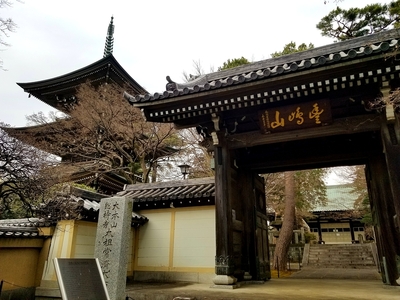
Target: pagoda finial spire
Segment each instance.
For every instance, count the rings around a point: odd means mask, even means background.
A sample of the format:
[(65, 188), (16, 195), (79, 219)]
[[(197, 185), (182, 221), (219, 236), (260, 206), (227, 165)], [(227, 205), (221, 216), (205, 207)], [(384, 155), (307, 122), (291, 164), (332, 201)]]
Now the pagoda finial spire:
[(114, 30), (113, 20), (113, 16), (112, 16), (108, 27), (106, 39), (104, 53), (103, 57), (105, 57), (111, 55), (113, 51), (113, 46), (114, 40), (113, 36)]

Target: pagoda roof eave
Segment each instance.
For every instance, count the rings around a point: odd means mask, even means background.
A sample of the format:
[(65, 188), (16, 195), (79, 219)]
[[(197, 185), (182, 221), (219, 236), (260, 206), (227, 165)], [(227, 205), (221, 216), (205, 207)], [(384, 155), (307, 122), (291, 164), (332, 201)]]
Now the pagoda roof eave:
[(71, 96), (75, 93), (78, 86), (86, 82), (96, 83), (101, 82), (116, 83), (122, 87), (125, 87), (135, 94), (144, 94), (149, 93), (133, 79), (118, 62), (113, 55), (109, 55), (89, 65), (82, 68), (66, 74), (48, 79), (34, 82), (16, 83), (26, 92), (54, 108), (62, 110), (57, 104), (56, 97), (57, 95), (64, 96)]
[(124, 69), (118, 62), (115, 57), (111, 54), (91, 64), (79, 69), (69, 73), (48, 79), (38, 81), (22, 83), (16, 83), (27, 92), (33, 91), (42, 88), (55, 85), (66, 82), (78, 81), (82, 81), (82, 78), (87, 77), (93, 74), (104, 66), (108, 66), (108, 64), (112, 64), (126, 79), (126, 81), (132, 85), (136, 85), (138, 89), (142, 90), (141, 93), (147, 93), (147, 91), (136, 82)]
[(16, 134), (25, 134), (40, 133), (50, 125), (53, 124), (57, 123), (57, 121), (53, 121), (55, 122), (52, 122), (44, 124), (40, 124), (29, 126), (17, 127), (13, 127), (1, 126), (0, 129), (4, 130), (6, 132), (10, 135), (13, 136)]

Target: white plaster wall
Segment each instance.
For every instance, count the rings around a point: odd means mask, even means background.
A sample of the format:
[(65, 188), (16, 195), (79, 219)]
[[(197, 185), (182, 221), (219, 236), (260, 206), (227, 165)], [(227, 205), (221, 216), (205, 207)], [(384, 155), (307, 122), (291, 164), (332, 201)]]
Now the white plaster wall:
[(45, 263), (42, 279), (41, 286), (44, 287), (58, 287), (56, 275), (54, 266), (53, 262), (54, 258), (69, 258), (71, 253), (74, 230), (76, 229), (74, 222), (76, 221), (67, 220), (65, 221), (59, 221), (53, 234), (48, 257), (47, 261)]
[(215, 211), (213, 206), (212, 209), (201, 209), (186, 211), (176, 211), (175, 218), (175, 227), (173, 255), (173, 267), (215, 267)]
[(129, 272), (133, 271), (134, 267), (133, 265), (134, 249), (133, 249), (135, 237), (135, 229), (133, 228), (131, 228), (130, 233), (128, 239), (128, 244), (129, 242), (128, 248), (129, 246), (128, 255), (128, 263), (127, 272)]
[(97, 223), (93, 223), (81, 221), (76, 222), (76, 238), (75, 238), (73, 258), (94, 258), (94, 250), (96, 234), (97, 227)]
[[(75, 223), (76, 231), (76, 236), (75, 238), (73, 258), (94, 258), (95, 242), (97, 231), (97, 223), (81, 221)], [(133, 269), (132, 265), (133, 261), (133, 250), (134, 230), (132, 227), (129, 234), (127, 238), (128, 246), (128, 271), (132, 271)]]
[[(352, 240), (351, 238), (350, 225), (347, 221), (343, 223), (325, 223), (327, 224), (322, 223), (321, 226), (322, 234), (322, 238), (325, 242), (327, 244), (342, 244), (344, 243), (351, 244)], [(335, 232), (328, 232), (324, 230), (335, 229), (336, 229), (339, 231)], [(345, 227), (348, 231), (342, 231)]]
[(169, 258), (171, 227), (171, 212), (153, 211), (146, 211), (145, 215), (149, 220), (146, 224), (141, 227), (139, 231), (139, 238), (137, 258), (137, 266), (156, 267), (169, 267)]

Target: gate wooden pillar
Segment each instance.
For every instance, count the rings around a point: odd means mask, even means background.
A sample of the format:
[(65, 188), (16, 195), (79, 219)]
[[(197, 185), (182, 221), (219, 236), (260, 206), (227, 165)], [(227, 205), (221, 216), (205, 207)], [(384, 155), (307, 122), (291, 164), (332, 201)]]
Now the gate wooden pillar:
[[(382, 125), (382, 137), (386, 162), (392, 194), (393, 196), (396, 215), (396, 226), (398, 230), (400, 227), (400, 132), (399, 128), (398, 124), (390, 123), (388, 124), (386, 123)], [(400, 234), (400, 232), (397, 233)]]
[(236, 284), (237, 279), (233, 276), (235, 267), (234, 265), (233, 248), (233, 238), (231, 233), (232, 223), (232, 210), (231, 199), (229, 194), (230, 186), (230, 170), (231, 160), (229, 151), (223, 134), (217, 133), (218, 143), (215, 147), (214, 153), (215, 159), (215, 200), (216, 222), (216, 246), (215, 269), (216, 276), (213, 281), (216, 286), (221, 285), (226, 286), (230, 285), (232, 286)]
[(394, 245), (394, 249), (396, 252), (397, 278), (397, 283), (400, 284), (400, 123), (399, 117), (394, 114), (390, 116), (387, 115), (385, 122), (383, 122), (381, 129), (381, 133), (386, 163), (386, 167), (388, 175), (388, 182), (391, 188), (386, 192), (392, 194), (392, 205), (394, 209), (391, 213), (394, 225), (394, 230), (393, 235), (395, 236)]
[(398, 277), (398, 273), (396, 265), (396, 255), (398, 255), (398, 249), (400, 241), (398, 233), (396, 233), (396, 229), (394, 217), (394, 203), (393, 198), (390, 192), (390, 183), (384, 155), (371, 158), (368, 163), (366, 173), (367, 182), (371, 204), (371, 209), (375, 222), (376, 220), (375, 230), (377, 246), (378, 250), (379, 262), (382, 273), (381, 273), (383, 281), (389, 284), (396, 285), (396, 280)]
[(230, 148), (223, 134), (218, 134), (218, 139), (213, 138), (217, 144), (214, 149), (215, 163), (215, 198), (216, 220), (216, 246), (215, 271), (217, 275), (214, 279), (215, 287), (236, 287), (236, 280), (268, 280), (270, 276), (268, 242), (268, 229), (265, 200), (264, 181), (252, 171), (238, 166), (235, 159), (238, 154)]

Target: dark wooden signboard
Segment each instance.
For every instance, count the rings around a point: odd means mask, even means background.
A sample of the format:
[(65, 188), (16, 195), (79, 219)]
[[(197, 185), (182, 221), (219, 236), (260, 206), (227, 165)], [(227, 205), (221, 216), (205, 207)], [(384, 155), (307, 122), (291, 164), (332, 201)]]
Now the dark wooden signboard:
[(110, 300), (107, 291), (105, 282), (102, 273), (99, 262), (97, 258), (87, 259), (78, 259), (56, 258), (54, 260), (55, 267), (61, 294), (63, 300)]
[(280, 132), (313, 127), (323, 126), (332, 123), (332, 119), (330, 105), (330, 100), (320, 100), (311, 102), (303, 103), (296, 105), (283, 106), (274, 108), (260, 112), (260, 122), (263, 133), (267, 133)]

